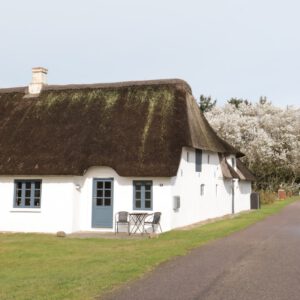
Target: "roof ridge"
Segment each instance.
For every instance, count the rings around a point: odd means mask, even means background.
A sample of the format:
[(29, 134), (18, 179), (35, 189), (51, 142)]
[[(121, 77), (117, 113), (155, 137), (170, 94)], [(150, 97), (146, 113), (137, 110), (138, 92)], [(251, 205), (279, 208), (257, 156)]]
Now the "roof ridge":
[(4, 88), (0, 88), (0, 93), (11, 93), (15, 92), (26, 93), (26, 91), (28, 87), (26, 86), (21, 86), (19, 87), (14, 87)]
[[(186, 90), (192, 94), (192, 90), (189, 84), (184, 80), (175, 78), (173, 79), (161, 79), (151, 80), (129, 81), (114, 82), (102, 83), (78, 84), (65, 84), (61, 85), (57, 84), (45, 85), (43, 86), (42, 91), (63, 90), (74, 90), (78, 89), (99, 88), (116, 88), (136, 86), (142, 86), (165, 85), (179, 85), (183, 86)], [(21, 87), (0, 88), (0, 93), (8, 93), (19, 92), (26, 93), (28, 86), (23, 86)]]
[(181, 79), (158, 79), (154, 80), (150, 80), (130, 81), (112, 82), (104, 83), (100, 83), (80, 84), (76, 84), (54, 85), (45, 85), (43, 89), (44, 90), (58, 90), (73, 89), (94, 88), (118, 88), (122, 87), (141, 86), (162, 85), (181, 85), (191, 92), (191, 88), (187, 82)]

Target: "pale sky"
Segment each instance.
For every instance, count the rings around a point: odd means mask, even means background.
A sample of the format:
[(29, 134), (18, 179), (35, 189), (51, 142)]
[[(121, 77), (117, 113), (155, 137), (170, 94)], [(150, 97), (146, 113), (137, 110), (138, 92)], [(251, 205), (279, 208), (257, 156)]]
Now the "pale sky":
[(211, 95), (220, 105), (233, 96), (255, 101), (261, 96), (266, 96), (277, 106), (291, 105), (300, 106), (300, 0), (294, 0), (122, 0), (43, 0), (0, 0), (0, 87), (27, 85), (31, 79), (31, 67), (42, 66), (49, 68), (48, 84), (87, 83), (169, 78), (180, 78), (186, 80), (191, 86), (195, 97), (199, 98), (200, 94)]

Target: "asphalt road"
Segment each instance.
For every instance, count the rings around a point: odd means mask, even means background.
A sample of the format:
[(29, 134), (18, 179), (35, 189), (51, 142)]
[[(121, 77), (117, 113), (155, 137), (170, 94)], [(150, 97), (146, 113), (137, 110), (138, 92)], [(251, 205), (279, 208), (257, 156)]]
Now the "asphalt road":
[(104, 299), (125, 300), (166, 300), (170, 299), (187, 300), (191, 299), (208, 300), (278, 300), (300, 300), (300, 200), (290, 205), (278, 214), (270, 217), (246, 229), (196, 249), (186, 256), (177, 258), (160, 266), (142, 279), (124, 287), (109, 295)]

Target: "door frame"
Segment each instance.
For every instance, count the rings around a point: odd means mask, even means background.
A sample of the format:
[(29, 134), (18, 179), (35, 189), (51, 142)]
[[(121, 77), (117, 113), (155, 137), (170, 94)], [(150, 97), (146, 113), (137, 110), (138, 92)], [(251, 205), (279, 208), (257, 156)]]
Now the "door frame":
[[(99, 178), (97, 177), (93, 177), (92, 180), (92, 193), (91, 217), (91, 227), (92, 229), (96, 229), (99, 228), (99, 229), (103, 228), (112, 229), (114, 225), (114, 178), (112, 177), (103, 177)], [(96, 197), (95, 196), (95, 192), (96, 182), (98, 182), (99, 181), (110, 181), (111, 183), (111, 205), (112, 211), (111, 222), (111, 226), (104, 226), (98, 227), (100, 226), (94, 226), (93, 221), (94, 202)]]

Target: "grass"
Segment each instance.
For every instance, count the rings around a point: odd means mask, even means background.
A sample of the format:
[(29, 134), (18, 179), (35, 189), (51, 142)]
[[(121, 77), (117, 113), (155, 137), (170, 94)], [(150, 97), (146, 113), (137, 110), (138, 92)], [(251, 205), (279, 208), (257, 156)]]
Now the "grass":
[(245, 228), (254, 223), (270, 215), (278, 212), (285, 206), (296, 200), (295, 197), (290, 199), (263, 206), (261, 210), (241, 214), (234, 218), (226, 219), (188, 230), (176, 230), (163, 234), (157, 239), (129, 240), (95, 239), (62, 239), (51, 235), (31, 234), (0, 234), (0, 300), (6, 300), (16, 299), (20, 300), (31, 299), (92, 299), (124, 283), (139, 277), (159, 264), (176, 256), (183, 255), (193, 248)]

